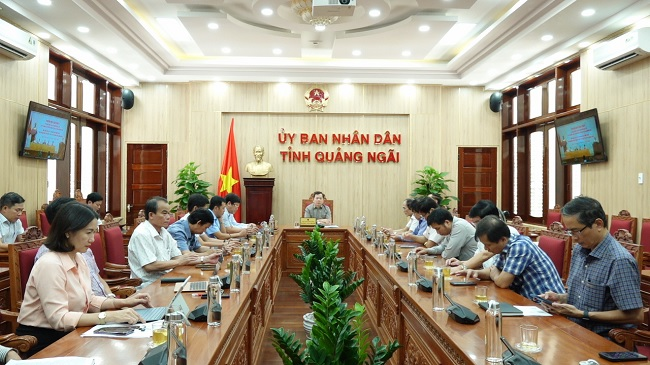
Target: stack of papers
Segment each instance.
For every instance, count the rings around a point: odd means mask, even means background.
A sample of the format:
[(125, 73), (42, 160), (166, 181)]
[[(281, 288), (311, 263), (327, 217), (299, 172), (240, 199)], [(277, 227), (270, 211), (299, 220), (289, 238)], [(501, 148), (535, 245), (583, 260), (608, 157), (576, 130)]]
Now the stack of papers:
[(151, 338), (153, 335), (153, 324), (163, 322), (162, 321), (157, 321), (151, 322), (144, 324), (137, 324), (132, 326), (136, 329), (130, 334), (126, 335), (115, 335), (104, 333), (95, 333), (95, 331), (102, 328), (111, 327), (123, 327), (128, 325), (113, 324), (105, 325), (97, 325), (82, 334), (81, 333), (81, 337), (93, 337), (116, 338)]

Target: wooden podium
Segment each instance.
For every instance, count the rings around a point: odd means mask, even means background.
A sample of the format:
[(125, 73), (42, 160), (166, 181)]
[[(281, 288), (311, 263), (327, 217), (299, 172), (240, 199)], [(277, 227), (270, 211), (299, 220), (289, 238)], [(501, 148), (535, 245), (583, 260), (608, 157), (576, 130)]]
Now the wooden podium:
[(244, 185), (246, 188), (246, 223), (253, 223), (258, 224), (264, 221), (268, 222), (269, 218), (272, 213), (272, 202), (274, 182), (274, 178), (244, 178)]

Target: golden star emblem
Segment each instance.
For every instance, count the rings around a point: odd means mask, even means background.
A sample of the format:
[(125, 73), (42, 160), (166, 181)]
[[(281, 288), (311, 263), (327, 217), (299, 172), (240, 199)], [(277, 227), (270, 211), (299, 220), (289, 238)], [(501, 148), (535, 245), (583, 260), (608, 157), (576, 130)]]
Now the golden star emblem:
[(219, 193), (226, 191), (227, 193), (231, 193), (232, 191), (232, 187), (239, 182), (239, 181), (233, 178), (232, 173), (232, 167), (229, 167), (228, 171), (226, 175), (222, 174), (220, 174), (221, 179), (222, 181), (222, 185), (221, 189)]

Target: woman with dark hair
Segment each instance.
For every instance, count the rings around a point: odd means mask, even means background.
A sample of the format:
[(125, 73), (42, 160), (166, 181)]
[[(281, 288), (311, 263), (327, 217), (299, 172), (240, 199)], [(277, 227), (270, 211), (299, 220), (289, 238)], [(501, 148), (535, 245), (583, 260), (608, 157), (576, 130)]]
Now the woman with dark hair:
[(131, 307), (141, 304), (149, 306), (149, 294), (138, 293), (126, 299), (107, 298), (94, 295), (91, 289), (89, 269), (81, 254), (87, 250), (93, 241), (97, 227), (97, 213), (87, 206), (80, 204), (66, 204), (60, 208), (52, 223), (50, 233), (47, 238), (45, 244), (50, 251), (41, 257), (33, 267), (25, 288), (25, 293), (18, 320), (17, 334), (35, 336), (39, 343), (26, 355), (30, 356), (51, 344), (79, 326), (90, 326), (109, 322), (133, 324), (144, 321)]

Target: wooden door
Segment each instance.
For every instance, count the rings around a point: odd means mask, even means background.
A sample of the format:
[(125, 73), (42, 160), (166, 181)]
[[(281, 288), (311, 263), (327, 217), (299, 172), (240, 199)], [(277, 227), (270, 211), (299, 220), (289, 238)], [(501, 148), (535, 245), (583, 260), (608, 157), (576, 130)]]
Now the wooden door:
[(126, 201), (127, 205), (127, 224), (132, 225), (137, 215), (139, 210), (144, 208), (146, 201), (150, 198), (156, 196), (167, 197), (167, 144), (127, 144), (127, 197)]
[(475, 203), (483, 199), (488, 199), (494, 202), (498, 207), (497, 196), (497, 147), (459, 147), (458, 184), (458, 196), (460, 200), (458, 208), (460, 217), (464, 218)]

